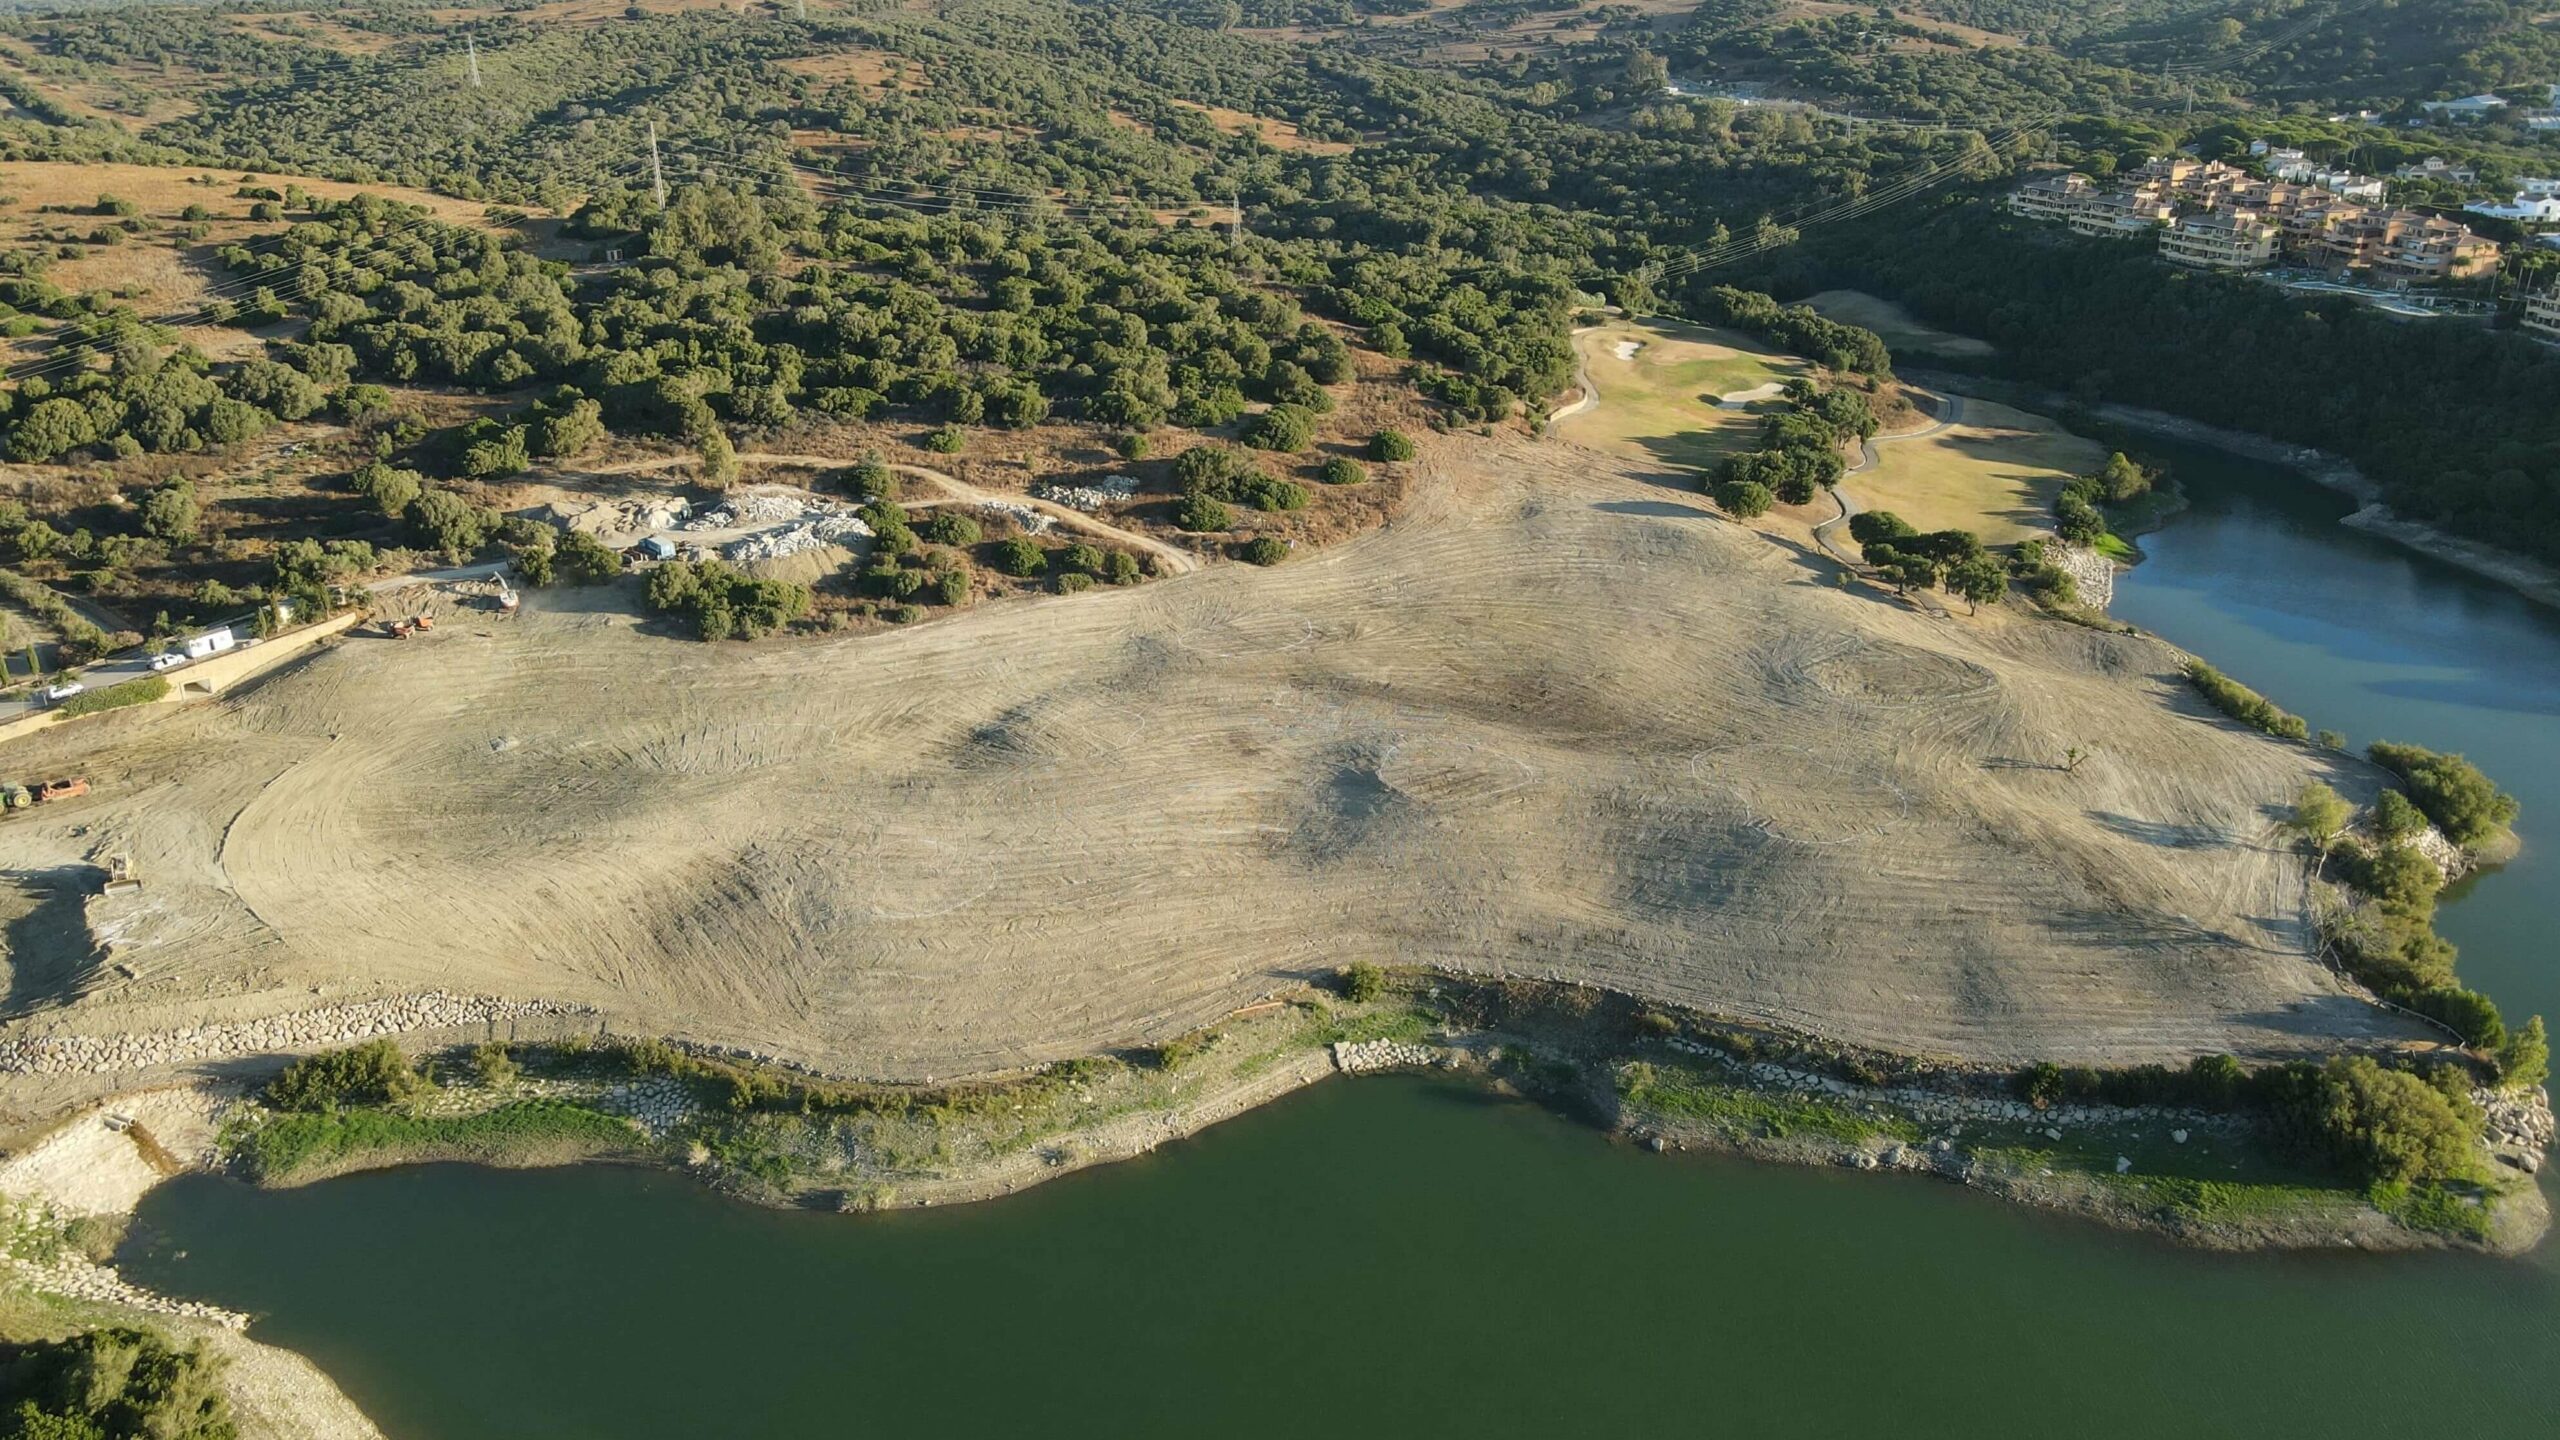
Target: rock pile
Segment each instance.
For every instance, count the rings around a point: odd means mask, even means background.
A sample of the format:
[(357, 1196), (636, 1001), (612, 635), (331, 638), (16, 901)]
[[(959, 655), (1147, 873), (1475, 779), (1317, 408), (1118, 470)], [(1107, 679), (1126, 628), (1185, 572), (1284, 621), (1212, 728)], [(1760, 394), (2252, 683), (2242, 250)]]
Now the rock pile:
[(870, 539), (874, 533), (866, 522), (850, 514), (827, 514), (808, 521), (781, 526), (737, 539), (724, 548), (724, 556), (732, 562), (745, 563), (779, 558), (853, 539)]
[(187, 1029), (114, 1036), (30, 1036), (0, 1041), (0, 1074), (105, 1074), (238, 1056), (322, 1049), (410, 1031), (481, 1025), (526, 1017), (593, 1013), (588, 1007), (435, 991), (293, 1012), (245, 1022), (208, 1024)]
[(1346, 1074), (1399, 1068), (1443, 1066), (1454, 1063), (1454, 1056), (1444, 1050), (1421, 1044), (1388, 1040), (1336, 1043), (1330, 1049), (1336, 1068)]
[(1028, 534), (1039, 535), (1048, 533), (1056, 525), (1053, 517), (1029, 505), (1011, 501), (993, 500), (983, 504), (980, 508), (1005, 517), (1013, 521)]
[(2506, 1160), (2529, 1173), (2537, 1173), (2543, 1156), (2555, 1139), (2555, 1121), (2548, 1094), (2539, 1086), (2517, 1091), (2476, 1090), (2473, 1097), (2484, 1115), (2486, 1141)]
[(1139, 479), (1130, 475), (1114, 475), (1100, 479), (1090, 485), (1075, 486), (1055, 484), (1045, 484), (1034, 487), (1030, 493), (1035, 497), (1088, 513), (1099, 512), (1110, 504), (1132, 498), (1138, 489)]

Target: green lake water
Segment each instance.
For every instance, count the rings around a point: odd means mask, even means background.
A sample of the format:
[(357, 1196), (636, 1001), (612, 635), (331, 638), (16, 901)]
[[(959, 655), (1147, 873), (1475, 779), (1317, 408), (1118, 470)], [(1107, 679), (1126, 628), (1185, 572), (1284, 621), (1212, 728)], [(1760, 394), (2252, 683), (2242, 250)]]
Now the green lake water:
[[(2560, 1262), (2448, 1256), (2211, 1256), (2005, 1206), (1940, 1182), (1646, 1154), (1536, 1109), (1427, 1079), (1334, 1081), (1140, 1160), (1083, 1174), (992, 1205), (864, 1217), (772, 1212), (724, 1201), (670, 1174), (613, 1168), (514, 1173), (441, 1166), (357, 1176), (280, 1194), (192, 1176), (147, 1199), (123, 1261), (139, 1282), (252, 1311), (258, 1337), (311, 1355), (396, 1439), (1108, 1435), (2393, 1437), (2480, 1425), (2495, 1433), (2560, 1434)], [(2346, 507), (2288, 476), (2178, 450), (2196, 508), (2153, 537), (2115, 606), (2324, 726), (2465, 751), (2525, 799), (2527, 852), (2445, 911), (2468, 977), (2516, 1014), (2560, 1010), (2560, 899), (2534, 840), (2560, 817), (2560, 615), (2333, 523)]]

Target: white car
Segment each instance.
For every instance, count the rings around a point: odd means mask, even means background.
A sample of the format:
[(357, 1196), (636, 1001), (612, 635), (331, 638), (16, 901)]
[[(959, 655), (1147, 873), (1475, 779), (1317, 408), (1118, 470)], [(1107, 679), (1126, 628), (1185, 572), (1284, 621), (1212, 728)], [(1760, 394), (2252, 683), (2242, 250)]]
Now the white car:
[(72, 681), (53, 686), (45, 690), (42, 697), (47, 704), (59, 704), (85, 692), (87, 687), (80, 682)]
[(187, 657), (178, 652), (162, 652), (151, 657), (148, 662), (149, 669), (155, 672), (169, 671), (187, 663)]

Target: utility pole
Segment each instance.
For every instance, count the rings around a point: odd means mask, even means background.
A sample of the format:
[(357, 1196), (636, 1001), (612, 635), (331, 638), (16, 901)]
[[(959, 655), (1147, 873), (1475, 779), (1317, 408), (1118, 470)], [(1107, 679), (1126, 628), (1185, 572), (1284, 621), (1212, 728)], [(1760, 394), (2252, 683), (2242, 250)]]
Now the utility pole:
[(657, 126), (653, 118), (648, 125), (648, 134), (652, 182), (657, 210), (663, 212), (666, 205), (666, 188), (661, 162)]
[(1245, 231), (1245, 213), (1240, 201), (1240, 189), (1231, 186), (1231, 210), (1232, 214), (1231, 237), (1231, 251), (1237, 258), (1241, 258)]
[(468, 82), (470, 88), (477, 89), (481, 87), (481, 78), (476, 56), (476, 43), (473, 37), (466, 33), (466, 47)]

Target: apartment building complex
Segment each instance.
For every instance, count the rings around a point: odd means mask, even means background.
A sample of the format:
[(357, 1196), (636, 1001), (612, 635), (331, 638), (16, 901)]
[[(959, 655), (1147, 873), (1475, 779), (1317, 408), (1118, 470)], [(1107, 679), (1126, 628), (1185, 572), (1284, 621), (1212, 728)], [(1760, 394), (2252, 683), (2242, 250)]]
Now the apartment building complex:
[(2156, 233), (2163, 259), (2194, 268), (2242, 272), (2285, 262), (2393, 287), (2467, 280), (2492, 272), (2500, 260), (2499, 246), (2455, 221), (2378, 204), (2380, 180), (2310, 165), (2296, 152), (2273, 152), (2283, 175), (2265, 177), (2223, 162), (2180, 156), (2156, 157), (2120, 176), (2114, 189), (2103, 189), (2083, 174), (2040, 177), (2015, 190), (2008, 201), (2016, 212), (2086, 234), (2123, 236)]
[(2521, 324), (2527, 333), (2556, 344), (2560, 344), (2560, 286), (2526, 297)]

